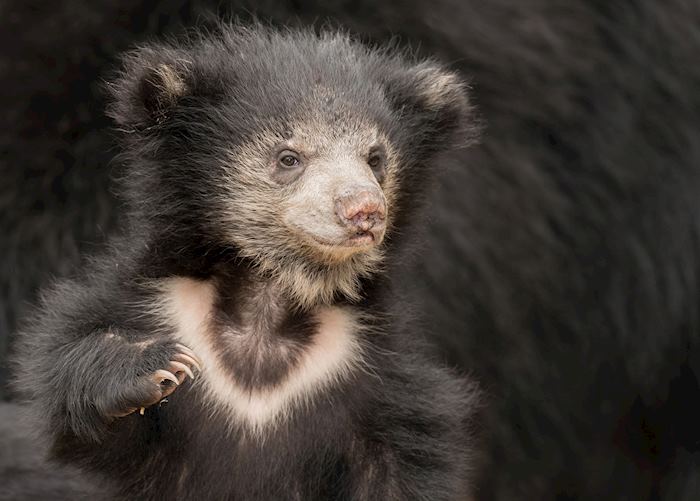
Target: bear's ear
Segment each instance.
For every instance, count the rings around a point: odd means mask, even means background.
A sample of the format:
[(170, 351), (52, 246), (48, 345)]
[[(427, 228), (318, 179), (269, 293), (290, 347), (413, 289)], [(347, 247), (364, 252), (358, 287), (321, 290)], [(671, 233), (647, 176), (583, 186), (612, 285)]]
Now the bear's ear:
[(459, 75), (432, 61), (427, 61), (393, 72), (385, 83), (386, 94), (392, 106), (397, 112), (403, 124), (408, 125), (414, 139), (418, 140), (419, 144), (430, 151), (460, 143), (467, 145), (475, 141), (479, 134), (480, 128), (467, 92), (467, 85)]
[(169, 114), (181, 99), (192, 92), (191, 70), (187, 61), (168, 50), (157, 50), (148, 48), (139, 50), (126, 56), (121, 73), (109, 87), (113, 100), (108, 110), (109, 114), (119, 126), (128, 131), (138, 131), (162, 124), (167, 120)]

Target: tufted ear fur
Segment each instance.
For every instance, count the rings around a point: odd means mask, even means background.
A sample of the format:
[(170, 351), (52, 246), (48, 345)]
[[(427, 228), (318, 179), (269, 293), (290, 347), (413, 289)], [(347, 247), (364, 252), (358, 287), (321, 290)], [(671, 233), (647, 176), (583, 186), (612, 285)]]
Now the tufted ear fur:
[(480, 127), (467, 92), (467, 85), (456, 73), (446, 69), (434, 62), (426, 61), (393, 73), (385, 83), (387, 97), (391, 103), (401, 114), (402, 122), (412, 130), (414, 139), (418, 140), (423, 147), (430, 151), (455, 145), (468, 145), (475, 141), (479, 135)]
[(190, 94), (193, 88), (191, 77), (190, 64), (173, 50), (165, 48), (158, 49), (144, 48), (131, 53), (125, 58), (122, 71), (116, 80), (108, 86), (114, 99), (108, 111), (118, 125), (128, 131), (145, 129), (162, 124), (167, 118), (170, 112), (182, 98)]

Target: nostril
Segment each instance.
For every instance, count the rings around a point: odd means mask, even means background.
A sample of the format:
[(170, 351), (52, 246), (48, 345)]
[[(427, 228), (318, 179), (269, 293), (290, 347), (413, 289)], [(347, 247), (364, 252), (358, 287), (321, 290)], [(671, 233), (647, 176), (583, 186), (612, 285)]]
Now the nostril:
[(386, 209), (383, 195), (377, 190), (362, 189), (357, 191), (351, 191), (336, 198), (335, 205), (336, 213), (342, 222), (359, 230), (366, 231), (381, 223), (385, 218)]
[(376, 212), (368, 213), (364, 212), (360, 212), (351, 219), (349, 220), (352, 225), (357, 227), (360, 231), (366, 231), (374, 227), (378, 219), (379, 219)]
[(373, 206), (369, 207), (365, 206), (357, 211), (355, 214), (347, 214), (345, 218), (355, 223), (359, 223), (363, 222), (374, 221), (381, 218), (378, 207)]

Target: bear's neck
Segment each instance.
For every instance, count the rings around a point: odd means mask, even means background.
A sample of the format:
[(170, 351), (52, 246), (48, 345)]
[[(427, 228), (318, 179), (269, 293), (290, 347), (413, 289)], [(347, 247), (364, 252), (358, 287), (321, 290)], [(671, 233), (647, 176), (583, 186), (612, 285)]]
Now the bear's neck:
[(278, 385), (313, 341), (316, 327), (315, 310), (301, 311), (269, 280), (263, 280), (251, 271), (244, 273), (239, 270), (237, 274), (223, 273), (210, 278), (214, 288), (214, 296), (208, 329), (210, 342), (223, 364), (241, 387), (250, 389)]
[(176, 276), (164, 278), (158, 290), (161, 295), (160, 305), (155, 311), (171, 327), (174, 337), (198, 353), (204, 362), (204, 377), (206, 388), (239, 419), (247, 420), (255, 426), (286, 412), (299, 399), (306, 400), (317, 392), (350, 375), (362, 358), (362, 340), (364, 329), (359, 309), (344, 304), (322, 305), (306, 310), (297, 309), (270, 281), (262, 280), (253, 273), (229, 275), (221, 273), (205, 279)]
[[(243, 256), (236, 247), (212, 244), (210, 238), (202, 236), (195, 232), (186, 234), (181, 232), (164, 236), (157, 233), (143, 240), (137, 255), (136, 275), (148, 279), (159, 279), (176, 276), (188, 277), (198, 279), (214, 279), (224, 288), (223, 293), (231, 297), (253, 297), (259, 293), (274, 299), (288, 309), (312, 310), (319, 306), (327, 306), (360, 302), (373, 287), (374, 282), (383, 280), (381, 271), (370, 271), (379, 260), (380, 253), (373, 253), (368, 260), (357, 259), (340, 262), (335, 265), (325, 265), (318, 263), (291, 261), (274, 270), (263, 270), (250, 259)], [(139, 242), (134, 237), (128, 242)]]
[(215, 285), (217, 301), (215, 306), (219, 321), (230, 326), (246, 331), (257, 337), (269, 337), (274, 335), (288, 318), (294, 315), (295, 307), (289, 298), (270, 280), (265, 280), (252, 271), (239, 269), (234, 273), (227, 269), (225, 273), (219, 273), (213, 276), (212, 280)]

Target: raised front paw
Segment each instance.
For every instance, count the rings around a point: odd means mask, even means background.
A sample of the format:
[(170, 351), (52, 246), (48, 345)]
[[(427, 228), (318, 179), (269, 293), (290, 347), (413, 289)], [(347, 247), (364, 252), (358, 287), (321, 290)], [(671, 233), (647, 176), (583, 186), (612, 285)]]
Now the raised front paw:
[(112, 409), (107, 413), (111, 417), (123, 417), (138, 411), (143, 415), (146, 408), (158, 403), (176, 390), (185, 380), (188, 376), (194, 380), (196, 373), (201, 371), (202, 362), (190, 348), (176, 342), (170, 351), (167, 362), (160, 368), (147, 374), (139, 376), (131, 383), (129, 388), (124, 388)]

